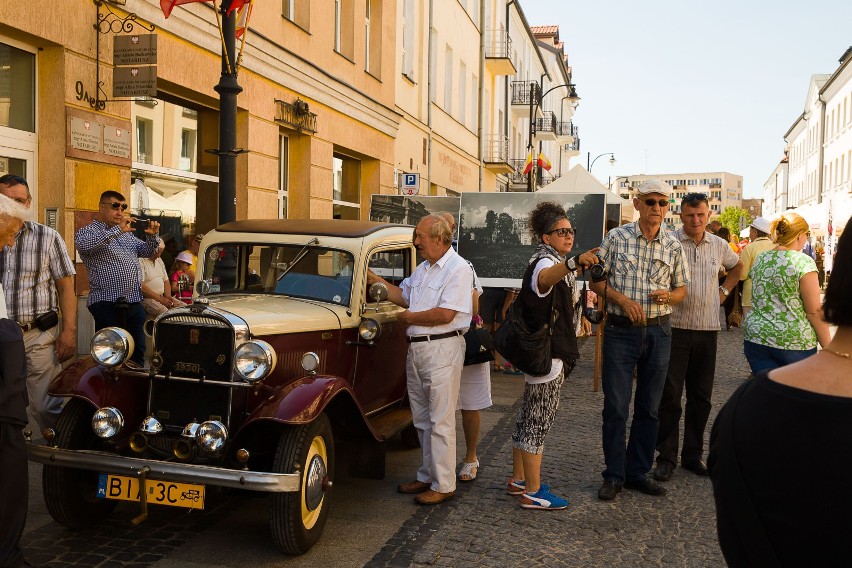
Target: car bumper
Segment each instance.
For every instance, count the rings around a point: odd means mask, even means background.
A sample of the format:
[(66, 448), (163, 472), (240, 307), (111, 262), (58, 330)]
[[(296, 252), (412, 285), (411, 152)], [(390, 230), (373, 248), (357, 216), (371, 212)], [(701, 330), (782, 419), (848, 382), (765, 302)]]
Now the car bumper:
[(157, 480), (194, 483), (266, 492), (295, 492), (300, 490), (300, 475), (228, 469), (201, 465), (178, 463), (127, 457), (103, 452), (84, 450), (70, 450), (30, 443), (27, 446), (29, 460), (46, 465), (96, 471), (121, 475), (138, 476), (143, 469), (147, 467), (146, 476)]

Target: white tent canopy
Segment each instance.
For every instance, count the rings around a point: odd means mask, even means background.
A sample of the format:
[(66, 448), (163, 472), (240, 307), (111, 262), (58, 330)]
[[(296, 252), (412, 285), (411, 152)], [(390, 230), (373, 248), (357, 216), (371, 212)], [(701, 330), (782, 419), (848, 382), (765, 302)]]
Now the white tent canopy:
[(585, 169), (581, 165), (576, 165), (567, 172), (567, 173), (541, 189), (537, 193), (572, 193), (595, 194), (605, 194), (607, 197), (606, 204), (633, 205), (628, 201), (623, 199), (618, 195), (610, 191)]

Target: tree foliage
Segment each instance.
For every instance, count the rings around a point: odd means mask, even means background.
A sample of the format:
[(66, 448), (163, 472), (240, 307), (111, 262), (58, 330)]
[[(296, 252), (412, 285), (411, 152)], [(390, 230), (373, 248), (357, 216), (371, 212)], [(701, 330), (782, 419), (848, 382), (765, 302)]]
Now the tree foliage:
[[(749, 226), (753, 219), (747, 210), (740, 207), (728, 206), (721, 213), (718, 218), (719, 222), (730, 231), (732, 235), (739, 236), (740, 231), (744, 228)], [(742, 218), (742, 226), (740, 221)]]

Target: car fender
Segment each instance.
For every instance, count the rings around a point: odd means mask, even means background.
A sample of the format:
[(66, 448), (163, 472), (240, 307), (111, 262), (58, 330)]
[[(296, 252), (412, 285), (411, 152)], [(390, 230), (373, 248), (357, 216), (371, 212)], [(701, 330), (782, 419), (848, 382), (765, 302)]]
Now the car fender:
[(243, 427), (243, 431), (259, 426), (263, 422), (275, 422), (281, 424), (297, 425), (310, 423), (330, 406), (334, 406), (335, 410), (330, 417), (333, 423), (341, 420), (359, 428), (361, 434), (369, 433), (378, 440), (378, 438), (363, 416), (363, 412), (355, 400), (345, 379), (333, 376), (310, 376), (297, 379), (274, 393), (249, 416)]
[[(122, 377), (120, 370), (109, 370), (98, 364), (89, 356), (78, 360), (65, 369), (51, 382), (48, 393), (55, 396), (79, 398), (88, 401), (95, 408), (110, 406), (118, 408), (124, 416), (126, 423), (134, 425), (143, 419), (138, 410), (139, 402), (147, 399), (148, 381), (133, 377)], [(141, 411), (144, 412), (144, 404)]]

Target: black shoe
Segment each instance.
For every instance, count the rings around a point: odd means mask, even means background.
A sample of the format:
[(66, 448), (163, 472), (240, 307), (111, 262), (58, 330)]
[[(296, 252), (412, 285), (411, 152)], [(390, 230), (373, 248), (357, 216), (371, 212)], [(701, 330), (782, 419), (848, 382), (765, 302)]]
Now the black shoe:
[(605, 480), (598, 492), (598, 497), (600, 500), (609, 501), (614, 500), (616, 496), (620, 493), (622, 489), (621, 485), (617, 484), (610, 480)]
[(665, 461), (660, 461), (657, 465), (653, 473), (653, 478), (658, 481), (669, 481), (673, 474), (674, 470), (674, 466), (669, 462)]
[(623, 484), (626, 489), (636, 490), (645, 494), (655, 496), (661, 496), (667, 493), (666, 489), (656, 482), (646, 478), (640, 478), (642, 479), (630, 481), (630, 479)]
[(705, 477), (709, 476), (709, 472), (707, 466), (701, 459), (694, 460), (684, 461), (680, 464), (683, 468), (688, 470), (699, 476)]

